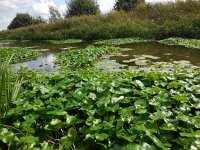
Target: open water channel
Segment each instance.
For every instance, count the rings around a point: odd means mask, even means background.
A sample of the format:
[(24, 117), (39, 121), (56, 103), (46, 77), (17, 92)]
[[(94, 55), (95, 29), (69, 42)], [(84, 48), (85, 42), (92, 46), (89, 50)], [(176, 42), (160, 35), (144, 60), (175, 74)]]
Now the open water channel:
[[(105, 57), (100, 61), (104, 62), (107, 61), (107, 62), (111, 61), (124, 66), (129, 67), (140, 67), (146, 66), (149, 62), (174, 62), (179, 61), (189, 63), (196, 66), (200, 66), (200, 49), (192, 49), (186, 48), (182, 46), (169, 46), (155, 42), (145, 42), (143, 43), (137, 43), (120, 45), (119, 47), (124, 48), (124, 51), (116, 54), (112, 54)], [(25, 67), (32, 70), (45, 72), (56, 71), (60, 68), (54, 62), (56, 58), (56, 54), (62, 51), (70, 50), (76, 48), (83, 48), (87, 47), (90, 43), (82, 42), (84, 43), (66, 44), (53, 44), (45, 42), (18, 42), (16, 43), (12, 43), (8, 44), (4, 43), (0, 43), (0, 47), (23, 47), (30, 48), (34, 50), (41, 51), (42, 55), (35, 59), (32, 59), (28, 61), (14, 64), (15, 68)]]

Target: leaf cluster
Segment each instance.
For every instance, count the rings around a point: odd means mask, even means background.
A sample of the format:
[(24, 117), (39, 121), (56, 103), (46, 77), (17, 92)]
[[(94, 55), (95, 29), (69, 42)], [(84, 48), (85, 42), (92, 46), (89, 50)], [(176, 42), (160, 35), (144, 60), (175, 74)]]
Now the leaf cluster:
[(103, 56), (104, 55), (115, 51), (119, 51), (120, 49), (121, 48), (113, 47), (103, 46), (99, 47), (89, 46), (83, 49), (76, 49), (68, 51), (64, 51), (60, 53), (57, 54), (57, 57), (56, 62), (62, 66), (72, 70), (81, 69), (92, 66), (96, 59)]
[(200, 40), (198, 39), (190, 39), (176, 38), (167, 38), (169, 39), (160, 40), (159, 42), (164, 44), (171, 45), (179, 45), (184, 46), (188, 48), (193, 48), (200, 49)]
[(22, 74), (26, 82), (23, 84), (24, 92), (20, 95), (20, 100), (13, 103), (14, 107), (8, 110), (8, 118), (7, 123), (10, 127), (4, 126), (0, 129), (0, 140), (3, 144), (5, 149), (8, 146), (15, 149), (21, 147), (21, 149), (95, 149), (156, 149), (174, 149), (178, 150), (199, 149), (200, 135), (200, 117), (199, 119), (200, 88), (199, 84), (200, 80), (200, 76), (198, 72), (190, 73), (181, 73), (183, 72), (169, 73), (137, 72), (123, 72), (106, 74), (99, 72), (80, 71), (71, 73), (58, 73), (46, 75), (31, 73), (31, 72)]
[(11, 62), (11, 63), (15, 63), (24, 61), (28, 59), (33, 58), (40, 55), (41, 54), (37, 51), (31, 50), (32, 49), (22, 48), (14, 48), (8, 47), (10, 48), (0, 48), (0, 62), (2, 62), (6, 60), (6, 58), (13, 55)]
[(146, 40), (139, 38), (119, 38), (117, 39), (113, 39), (103, 40), (99, 40), (94, 43), (94, 44), (107, 45), (119, 45), (133, 43), (147, 42), (151, 40)]

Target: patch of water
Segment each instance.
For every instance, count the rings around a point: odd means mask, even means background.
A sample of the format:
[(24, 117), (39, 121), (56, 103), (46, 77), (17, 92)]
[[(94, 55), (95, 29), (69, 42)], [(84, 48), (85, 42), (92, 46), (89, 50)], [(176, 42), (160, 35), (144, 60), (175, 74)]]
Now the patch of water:
[[(168, 71), (174, 69), (183, 69), (187, 70), (196, 69), (200, 66), (200, 50), (198, 49), (192, 49), (186, 48), (182, 46), (169, 46), (155, 42), (146, 42), (144, 43), (137, 43), (121, 45), (120, 47), (124, 49), (123, 51), (117, 54), (112, 54), (104, 57), (102, 61), (97, 63), (94, 68), (98, 70), (104, 70), (103, 67), (106, 70), (115, 70), (116, 67), (118, 71), (119, 67), (124, 69), (145, 70), (154, 70), (152, 71), (159, 70), (164, 70)], [(113, 68), (113, 61), (115, 62)], [(108, 61), (110, 60), (111, 62)]]
[(61, 66), (56, 65), (55, 62), (56, 58), (56, 54), (61, 52), (64, 51), (76, 48), (85, 48), (88, 44), (89, 43), (84, 43), (66, 44), (54, 44), (46, 42), (19, 42), (15, 43), (10, 44), (12, 45), (8, 45), (6, 46), (13, 47), (22, 47), (32, 49), (36, 51), (38, 51), (42, 53), (42, 55), (37, 58), (23, 62), (12, 65), (17, 69), (20, 69), (21, 67), (36, 71), (43, 72), (49, 72), (58, 71), (60, 67)]

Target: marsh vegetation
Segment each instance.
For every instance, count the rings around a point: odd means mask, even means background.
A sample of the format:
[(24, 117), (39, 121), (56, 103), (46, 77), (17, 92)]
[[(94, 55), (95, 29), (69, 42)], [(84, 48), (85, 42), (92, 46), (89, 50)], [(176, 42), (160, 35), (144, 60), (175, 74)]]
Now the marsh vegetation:
[(0, 149), (39, 150), (46, 150), (57, 149), (61, 150), (70, 149), (84, 150), (93, 149), (102, 150), (106, 149), (113, 150), (161, 150), (168, 150), (172, 149), (181, 150), (196, 150), (200, 149), (200, 66), (200, 29), (200, 1), (188, 0), (184, 2), (161, 4), (149, 4), (141, 3), (134, 7), (134, 12), (113, 12), (102, 15), (98, 14), (73, 17), (66, 19), (52, 18), (51, 22), (0, 32), (0, 119)]

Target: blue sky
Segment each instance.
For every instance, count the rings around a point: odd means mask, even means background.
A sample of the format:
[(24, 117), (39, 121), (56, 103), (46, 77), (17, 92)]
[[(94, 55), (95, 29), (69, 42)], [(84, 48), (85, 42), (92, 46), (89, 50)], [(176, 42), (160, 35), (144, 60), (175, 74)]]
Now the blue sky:
[[(48, 6), (51, 5), (56, 6), (59, 10), (64, 11), (66, 6), (65, 4), (65, 0), (0, 0), (0, 30), (2, 30), (6, 29), (9, 24), (14, 17), (15, 17), (16, 13), (28, 13), (32, 15), (33, 16), (39, 16), (39, 15), (46, 19), (48, 19), (49, 13)], [(105, 13), (111, 11), (115, 2), (115, 0), (98, 0), (100, 7), (101, 12)], [(168, 1), (170, 0), (146, 0), (146, 2), (154, 2), (161, 1), (159, 2)]]

